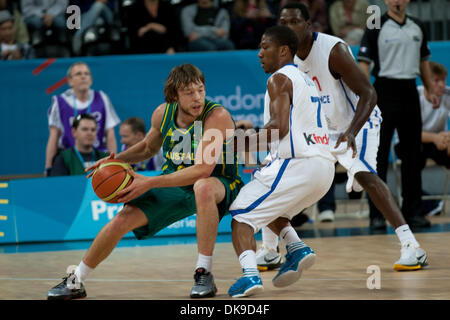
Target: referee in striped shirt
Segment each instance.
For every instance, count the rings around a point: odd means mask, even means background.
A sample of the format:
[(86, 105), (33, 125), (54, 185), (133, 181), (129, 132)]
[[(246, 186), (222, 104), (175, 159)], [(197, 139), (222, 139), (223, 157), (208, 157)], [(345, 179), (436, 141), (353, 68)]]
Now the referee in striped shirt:
[[(421, 169), (420, 160), (421, 130), (422, 126), (419, 97), (416, 87), (416, 79), (419, 75), (426, 88), (432, 88), (430, 68), (427, 60), (430, 55), (425, 30), (422, 22), (415, 18), (406, 15), (406, 7), (410, 0), (385, 0), (389, 10), (381, 18), (381, 27), (377, 29), (366, 29), (361, 44), (358, 59), (363, 70), (369, 78), (370, 63), (374, 64), (372, 73), (375, 78), (374, 86), (378, 96), (378, 105), (382, 113), (383, 120), (380, 132), (380, 143), (377, 156), (377, 167), (380, 178), (386, 181), (390, 148), (393, 134), (396, 128), (404, 154), (401, 168), (402, 182), (402, 195), (403, 199), (402, 212), (406, 221), (411, 228), (424, 228), (430, 226), (430, 222), (421, 214)], [(372, 230), (382, 229), (386, 228), (386, 223), (382, 215), (370, 200), (370, 225)], [(430, 99), (433, 104), (438, 105), (438, 97), (433, 93)]]

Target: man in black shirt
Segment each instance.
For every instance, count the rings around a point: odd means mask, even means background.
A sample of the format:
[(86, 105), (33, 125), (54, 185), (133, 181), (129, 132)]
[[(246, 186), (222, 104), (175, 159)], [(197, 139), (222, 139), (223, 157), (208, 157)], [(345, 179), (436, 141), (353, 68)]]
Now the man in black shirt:
[[(410, 227), (429, 227), (431, 223), (421, 215), (421, 169), (419, 160), (421, 137), (421, 123), (420, 104), (415, 81), (419, 74), (426, 88), (431, 88), (431, 76), (427, 58), (430, 56), (425, 30), (422, 23), (417, 19), (406, 15), (406, 7), (409, 0), (385, 0), (389, 10), (381, 19), (381, 29), (366, 29), (361, 43), (358, 59), (362, 68), (369, 78), (370, 63), (374, 62), (373, 74), (376, 80), (374, 84), (378, 97), (378, 105), (382, 113), (383, 120), (380, 132), (380, 142), (377, 156), (378, 174), (386, 182), (386, 178), (391, 141), (395, 128), (405, 152), (401, 167), (402, 179), (402, 195), (403, 199), (402, 212)], [(371, 229), (382, 229), (386, 227), (384, 218), (370, 200), (370, 207)], [(437, 96), (433, 93), (430, 98), (433, 104), (437, 104)]]

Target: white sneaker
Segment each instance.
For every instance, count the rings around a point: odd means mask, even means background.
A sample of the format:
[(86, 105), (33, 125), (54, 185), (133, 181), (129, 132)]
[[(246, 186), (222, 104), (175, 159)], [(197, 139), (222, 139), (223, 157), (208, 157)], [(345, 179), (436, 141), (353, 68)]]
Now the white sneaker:
[(325, 210), (321, 212), (320, 212), (318, 216), (319, 223), (320, 222), (333, 222), (335, 218), (334, 216), (334, 212), (331, 210)]
[(257, 250), (256, 255), (256, 257), (257, 267), (259, 271), (265, 271), (274, 269), (278, 268), (283, 264), (282, 260), (282, 256), (275, 250), (266, 248), (263, 243), (263, 245)]
[(418, 270), (428, 265), (427, 259), (427, 255), (425, 251), (419, 247), (415, 247), (411, 242), (407, 242), (402, 245), (401, 252), (401, 256), (399, 260), (394, 264), (394, 270), (399, 271), (403, 271)]

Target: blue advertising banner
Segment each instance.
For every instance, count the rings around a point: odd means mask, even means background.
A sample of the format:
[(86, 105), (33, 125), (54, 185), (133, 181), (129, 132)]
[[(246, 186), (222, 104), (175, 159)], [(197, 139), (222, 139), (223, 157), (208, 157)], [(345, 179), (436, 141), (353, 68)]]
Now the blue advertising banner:
[[(0, 175), (27, 174), (36, 174), (44, 172), (46, 143), (48, 138), (48, 126), (47, 111), (51, 104), (51, 96), (60, 94), (69, 88), (65, 78), (69, 66), (73, 63), (82, 60), (90, 66), (93, 78), (93, 89), (102, 90), (109, 96), (121, 120), (134, 116), (142, 117), (149, 129), (151, 115), (155, 108), (164, 101), (163, 90), (165, 81), (172, 67), (187, 62), (196, 65), (205, 73), (207, 96), (228, 108), (235, 120), (246, 119), (250, 121), (256, 126), (262, 126), (263, 103), (268, 75), (264, 73), (260, 65), (256, 50), (242, 51), (195, 53), (180, 53), (173, 55), (134, 55), (91, 57), (49, 60), (39, 59), (20, 61), (1, 61), (0, 67), (0, 142), (3, 152), (0, 158)], [(450, 70), (450, 61), (448, 57), (450, 42), (429, 43), (432, 54), (431, 60), (442, 63)], [(119, 142), (119, 128), (116, 126), (116, 137)], [(355, 57), (359, 47), (352, 47)]]
[[(95, 195), (91, 183), (85, 176), (68, 176), (66, 177), (58, 177), (14, 180), (7, 182), (0, 182), (0, 243), (46, 242), (51, 241), (84, 240), (93, 239), (103, 226), (113, 218), (122, 208), (124, 204), (109, 204), (101, 200)], [(196, 225), (195, 214), (168, 226), (155, 236), (180, 235), (196, 235)], [(218, 233), (231, 233), (231, 216), (227, 215), (220, 221)], [(160, 174), (160, 171), (147, 171), (139, 173), (149, 176)], [(248, 182), (251, 175), (246, 173), (241, 173), (244, 182)], [(134, 233), (130, 232), (124, 237), (134, 237)]]
[[(82, 60), (90, 66), (93, 78), (93, 89), (104, 91), (110, 98), (121, 120), (134, 116), (144, 118), (148, 131), (152, 113), (157, 106), (164, 102), (163, 88), (170, 71), (174, 66), (186, 63), (191, 63), (197, 66), (204, 72), (206, 80), (207, 97), (223, 105), (229, 109), (235, 120), (248, 119), (258, 126), (264, 124), (262, 119), (265, 89), (267, 77), (260, 66), (256, 51), (237, 51), (233, 52), (219, 52), (166, 55), (137, 55), (94, 57), (83, 57)], [(48, 125), (47, 112), (51, 104), (51, 96), (60, 94), (70, 87), (63, 81), (71, 64), (80, 60), (80, 59), (60, 59), (48, 61), (41, 59), (22, 61), (1, 62), (0, 67), (0, 141), (3, 150), (9, 150), (0, 159), (0, 175), (43, 173), (45, 165), (45, 151), (49, 132)], [(116, 139), (120, 141), (118, 125), (116, 131)]]

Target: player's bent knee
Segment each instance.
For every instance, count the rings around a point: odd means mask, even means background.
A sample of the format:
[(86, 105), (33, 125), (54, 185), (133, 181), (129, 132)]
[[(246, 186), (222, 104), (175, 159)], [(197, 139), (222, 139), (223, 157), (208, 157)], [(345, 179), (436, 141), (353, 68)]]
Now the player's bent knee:
[(110, 231), (116, 234), (124, 235), (131, 231), (148, 223), (148, 221), (144, 214), (138, 209), (136, 207), (127, 205), (110, 221), (109, 225)]
[(193, 188), (195, 195), (197, 201), (209, 201), (214, 200), (216, 191), (215, 188), (216, 185), (214, 180), (210, 178), (205, 178), (207, 179), (201, 179), (195, 182)]

